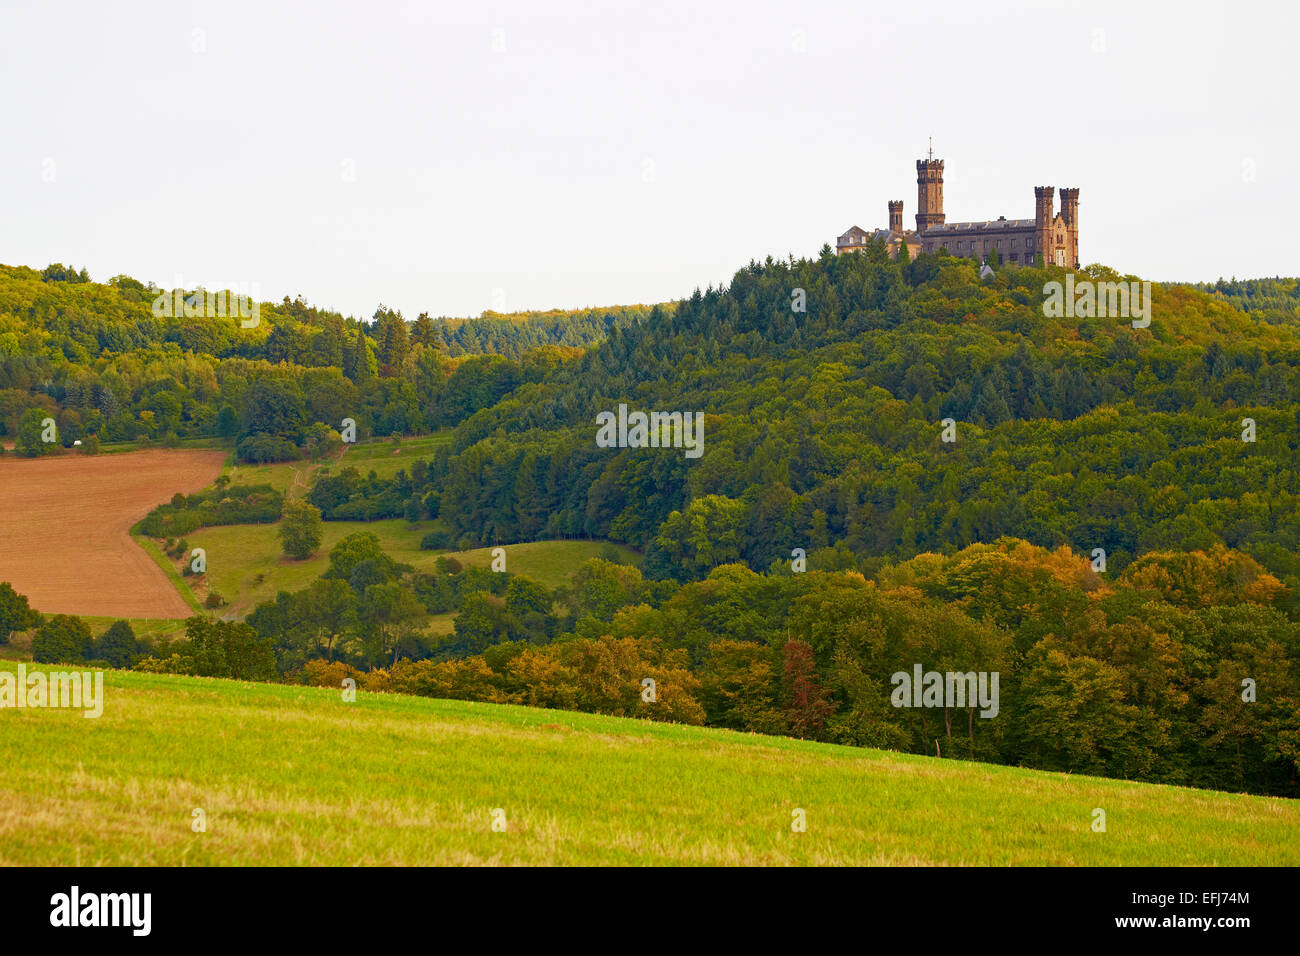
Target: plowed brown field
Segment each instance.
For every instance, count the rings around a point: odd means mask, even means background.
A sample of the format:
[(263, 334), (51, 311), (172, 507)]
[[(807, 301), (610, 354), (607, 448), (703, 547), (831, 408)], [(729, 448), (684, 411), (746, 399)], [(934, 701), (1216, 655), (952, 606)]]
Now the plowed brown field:
[(153, 450), (94, 456), (75, 455), (23, 460), (9, 453), (0, 458), (0, 581), (7, 581), (42, 612), (138, 618), (185, 618), (193, 613), (162, 570), (129, 536), (130, 527), (156, 505), (168, 501), (176, 492), (192, 493), (210, 484), (220, 472), (226, 453), (206, 450)]

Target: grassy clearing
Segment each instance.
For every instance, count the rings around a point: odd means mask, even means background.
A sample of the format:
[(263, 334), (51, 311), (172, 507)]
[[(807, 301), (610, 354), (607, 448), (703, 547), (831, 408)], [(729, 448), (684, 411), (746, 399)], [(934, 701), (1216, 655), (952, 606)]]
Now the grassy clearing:
[[(489, 567), (492, 560), (490, 547), (460, 552), (424, 552), (418, 545), (425, 533), (445, 527), (438, 521), (406, 522), (403, 518), (371, 522), (325, 522), (323, 544), (313, 558), (297, 562), (282, 555), (277, 525), (237, 525), (204, 528), (185, 536), (190, 548), (201, 547), (207, 552), (208, 572), (200, 595), (176, 569), (178, 563), (162, 554), (156, 543), (137, 535), (134, 539), (165, 572), (188, 605), (197, 612), (242, 619), (259, 603), (272, 599), (278, 591), (304, 589), (328, 567), (328, 551), (347, 534), (364, 530), (374, 532), (391, 557), (422, 570), (432, 570), (439, 555), (448, 554), (468, 565)], [(296, 498), (306, 494), (323, 466), (335, 470), (352, 464), (364, 473), (373, 470), (387, 477), (419, 458), (430, 458), (436, 446), (450, 442), (451, 432), (403, 440), (397, 455), (390, 441), (349, 447), (340, 459), (316, 463), (303, 461), (265, 465), (227, 464), (223, 471), (235, 485), (267, 484)], [(507, 568), (553, 588), (568, 584), (583, 562), (600, 554), (604, 541), (546, 541), (507, 545)], [(144, 633), (172, 638), (183, 635), (183, 621), (141, 621)], [(200, 598), (212, 587), (229, 603), (214, 612), (204, 612)], [(427, 631), (436, 634), (452, 633), (454, 614), (431, 617)], [(625, 561), (636, 561), (638, 556), (630, 548), (616, 548)]]
[(319, 462), (300, 461), (294, 462), (260, 465), (244, 463), (238, 464), (228, 463), (223, 472), (231, 479), (231, 486), (269, 484), (277, 491), (288, 494), (292, 497), (301, 497), (309, 491), (321, 466), (330, 466), (333, 462)]
[[(160, 449), (166, 447), (157, 442), (129, 441), (121, 442), (102, 442), (99, 447), (99, 454), (112, 454), (146, 450)], [(180, 439), (174, 447), (188, 449), (230, 449), (232, 445), (231, 440), (217, 437), (207, 437), (205, 438), (190, 438)]]
[[(466, 565), (489, 567), (492, 560), (490, 547), (460, 552), (420, 551), (421, 537), (440, 525), (430, 520), (413, 525), (400, 518), (373, 522), (325, 522), (322, 545), (314, 557), (298, 562), (283, 555), (278, 536), (278, 525), (236, 525), (205, 528), (187, 535), (189, 547), (202, 547), (206, 550), (209, 584), (231, 604), (220, 613), (243, 617), (259, 603), (273, 598), (279, 590), (295, 591), (307, 587), (328, 568), (328, 551), (346, 535), (359, 531), (370, 531), (378, 537), (384, 550), (394, 559), (431, 572), (439, 555), (452, 555)], [(521, 543), (506, 546), (507, 569), (553, 588), (568, 583), (584, 561), (599, 555), (606, 542), (565, 540)], [(635, 559), (635, 553), (625, 547), (618, 550), (627, 560)]]
[[(526, 577), (553, 589), (570, 583), (582, 564), (601, 553), (610, 543), (598, 540), (556, 540), (518, 543), (505, 546), (507, 571)], [(444, 553), (466, 565), (487, 568), (491, 566), (493, 549), (491, 547)], [(623, 560), (634, 564), (640, 558), (633, 550), (617, 544), (616, 549)], [(437, 556), (425, 558), (431, 568)]]
[(455, 612), (434, 615), (430, 615), (422, 632), (429, 635), (450, 635), (454, 633)]
[(366, 442), (348, 446), (340, 456), (316, 462), (306, 460), (262, 465), (229, 462), (224, 472), (234, 485), (270, 484), (276, 490), (300, 498), (308, 492), (322, 468), (335, 472), (347, 467), (354, 467), (364, 476), (373, 470), (380, 478), (392, 478), (400, 468), (409, 471), (416, 459), (430, 460), (438, 446), (450, 444), (452, 432), (448, 430), (431, 435), (404, 439), (395, 447), (390, 440), (376, 440), (373, 444)]
[[(97, 865), (306, 864), (1052, 864), (1063, 865), (1300, 864), (1300, 804), (1290, 801), (1047, 773), (575, 713), (363, 693), (351, 704), (332, 690), (107, 671), (104, 716), (91, 721), (75, 711), (1, 710), (0, 863)], [(798, 807), (807, 813), (807, 833), (791, 832), (791, 813)], [(1107, 810), (1107, 832), (1090, 830), (1094, 807)], [(191, 831), (193, 809), (206, 811), (207, 832)], [(504, 810), (507, 830), (492, 832), (491, 812)]]
[(351, 466), (356, 468), (363, 476), (373, 469), (380, 478), (391, 478), (399, 469), (405, 469), (409, 476), (411, 464), (418, 459), (431, 460), (437, 447), (450, 444), (453, 432), (449, 429), (432, 435), (402, 439), (399, 446), (394, 446), (390, 440), (375, 439), (374, 443), (362, 442), (348, 447), (341, 461), (333, 466), (335, 471)]
[(259, 603), (272, 599), (279, 590), (294, 591), (306, 588), (328, 568), (328, 552), (344, 537), (356, 531), (367, 530), (376, 534), (385, 550), (396, 560), (406, 562), (413, 556), (420, 556), (432, 566), (432, 552), (419, 552), (419, 540), (433, 526), (430, 521), (414, 527), (402, 519), (371, 522), (325, 522), (321, 547), (313, 557), (300, 561), (284, 556), (278, 536), (278, 525), (235, 525), (203, 528), (186, 536), (190, 547), (202, 547), (206, 550), (209, 585), (230, 602), (221, 612), (242, 618)]
[[(137, 638), (151, 642), (161, 640), (170, 641), (184, 638), (186, 620), (145, 619), (131, 618), (127, 620)], [(100, 637), (117, 619), (112, 617), (90, 616), (81, 617), (96, 638)]]

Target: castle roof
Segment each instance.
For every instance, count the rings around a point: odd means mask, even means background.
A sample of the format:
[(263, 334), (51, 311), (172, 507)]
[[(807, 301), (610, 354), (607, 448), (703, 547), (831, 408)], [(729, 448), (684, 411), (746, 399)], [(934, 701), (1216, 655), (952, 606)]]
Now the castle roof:
[(919, 243), (918, 234), (912, 230), (901, 232), (880, 228), (868, 232), (855, 225), (837, 239), (837, 245), (844, 245), (859, 244), (863, 242), (879, 239), (887, 243), (904, 240), (910, 243)]
[(871, 235), (872, 238), (878, 238), (888, 242), (898, 241), (902, 239), (909, 241), (918, 241), (917, 234), (914, 230), (907, 230), (900, 232), (882, 228), (874, 231)]
[(1013, 220), (999, 219), (980, 222), (948, 223), (929, 227), (926, 231), (926, 235), (942, 235), (955, 234), (963, 232), (988, 231), (1031, 229), (1035, 227), (1035, 219), (1019, 219)]

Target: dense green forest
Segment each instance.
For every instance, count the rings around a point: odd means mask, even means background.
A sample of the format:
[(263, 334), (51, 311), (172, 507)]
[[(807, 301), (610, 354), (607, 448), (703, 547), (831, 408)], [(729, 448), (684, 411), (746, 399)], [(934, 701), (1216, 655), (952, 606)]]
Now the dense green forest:
[(102, 284), (91, 282), (85, 272), (54, 264), (44, 270), (0, 266), (0, 437), (18, 437), (23, 413), (32, 408), (56, 418), (60, 443), (67, 448), (78, 440), (174, 443), (188, 438), (219, 437), (236, 440), (242, 458), (255, 461), (284, 460), (302, 455), (340, 429), (343, 417), (355, 420), (360, 437), (424, 432), (454, 425), (527, 382), (534, 382), (612, 329), (637, 322), (646, 307), (560, 311), (476, 320), (434, 320), (424, 313), (412, 322), (381, 305), (368, 323), (312, 307), (301, 299), (259, 304), (257, 325), (248, 329), (229, 317), (202, 315), (155, 316), (152, 306), (159, 291), (123, 275)]
[(1227, 302), (1263, 321), (1272, 323), (1296, 325), (1300, 324), (1300, 279), (1275, 277), (1263, 279), (1241, 280), (1234, 279), (1198, 284), (1195, 287)]
[[(456, 529), (495, 542), (562, 533), (609, 537), (647, 550), (646, 572), (653, 577), (703, 577), (711, 567), (738, 560), (761, 570), (803, 546), (814, 567), (875, 566), (1012, 535), (1045, 547), (1105, 551), (1114, 571), (1148, 550), (1240, 547), (1294, 587), (1299, 581), (1300, 347), (1293, 328), (1262, 323), (1215, 298), (1185, 286), (1155, 287), (1152, 325), (1141, 330), (1114, 318), (1048, 319), (1042, 313), (1044, 279), (1060, 279), (1058, 271), (1005, 267), (983, 284), (969, 261), (926, 256), (903, 266), (876, 255), (833, 257), (827, 250), (818, 261), (751, 263), (726, 289), (697, 292), (671, 315), (656, 314), (466, 420), (456, 431), (450, 460), (434, 463), (442, 490), (441, 517)], [(706, 412), (706, 452), (697, 462), (662, 450), (597, 448), (595, 415), (620, 403), (633, 408)], [(807, 312), (791, 311), (792, 290), (806, 289)], [(956, 420), (956, 442), (940, 441), (944, 418)], [(1256, 422), (1256, 441), (1242, 441), (1245, 417)], [(1092, 267), (1096, 279), (1119, 278), (1107, 269)]]
[[(453, 357), (468, 354), (496, 354), (514, 360), (520, 359), (527, 350), (548, 345), (585, 348), (607, 337), (612, 328), (628, 328), (642, 320), (652, 311), (650, 306), (638, 305), (574, 310), (553, 310), (504, 314), (488, 311), (477, 319), (443, 318), (434, 323), (436, 345), (443, 354)], [(673, 307), (670, 302), (660, 307), (668, 310)]]

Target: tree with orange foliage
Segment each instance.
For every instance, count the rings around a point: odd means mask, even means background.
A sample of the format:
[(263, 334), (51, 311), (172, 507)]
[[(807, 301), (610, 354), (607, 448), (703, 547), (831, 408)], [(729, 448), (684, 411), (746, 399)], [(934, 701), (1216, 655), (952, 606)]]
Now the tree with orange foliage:
[(819, 681), (811, 646), (803, 641), (790, 640), (784, 645), (782, 681), (783, 701), (791, 733), (801, 738), (817, 739), (823, 732), (827, 721), (836, 709), (830, 693)]

